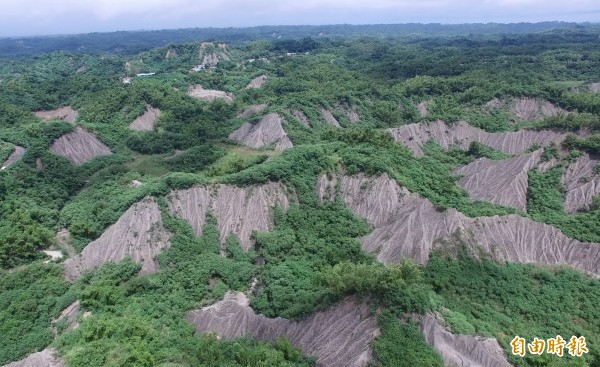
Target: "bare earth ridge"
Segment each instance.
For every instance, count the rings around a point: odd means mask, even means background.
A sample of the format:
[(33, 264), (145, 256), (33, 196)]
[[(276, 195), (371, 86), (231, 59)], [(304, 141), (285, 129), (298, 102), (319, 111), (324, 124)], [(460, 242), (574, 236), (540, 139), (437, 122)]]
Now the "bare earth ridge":
[(522, 130), (515, 132), (489, 133), (461, 121), (450, 125), (440, 121), (435, 122), (410, 124), (388, 130), (397, 142), (404, 144), (417, 156), (424, 156), (421, 146), (432, 139), (441, 146), (445, 148), (457, 146), (464, 150), (468, 150), (472, 142), (477, 141), (492, 148), (506, 153), (517, 154), (524, 152), (536, 143), (545, 146), (553, 142), (558, 144), (564, 140), (566, 134), (549, 131)]
[(162, 249), (170, 247), (170, 235), (164, 227), (159, 207), (154, 198), (146, 198), (131, 207), (97, 239), (86, 246), (80, 254), (65, 261), (64, 265), (67, 278), (73, 280), (80, 276), (83, 271), (96, 268), (107, 262), (118, 262), (129, 256), (135, 262), (142, 263), (142, 272), (151, 273), (159, 270), (154, 258)]
[(268, 105), (266, 104), (262, 104), (258, 105), (252, 105), (246, 108), (240, 112), (237, 116), (239, 118), (246, 118), (258, 113), (259, 113), (266, 109)]
[(257, 89), (262, 87), (266, 81), (267, 81), (268, 77), (267, 75), (260, 75), (252, 80), (246, 87), (246, 89)]
[(590, 210), (593, 204), (593, 197), (600, 194), (600, 173), (595, 173), (594, 168), (600, 164), (600, 159), (593, 158), (587, 153), (581, 156), (565, 170), (562, 178), (563, 184), (567, 187), (567, 191), (565, 201), (565, 210), (569, 213), (573, 213), (580, 210)]
[(99, 156), (111, 155), (112, 153), (109, 148), (96, 138), (96, 136), (88, 131), (79, 126), (77, 126), (74, 131), (66, 134), (57, 139), (50, 147), (51, 151), (66, 158), (74, 164), (77, 165), (81, 165)]
[(469, 192), (471, 199), (489, 201), (497, 204), (516, 208), (526, 212), (528, 183), (528, 171), (534, 168), (540, 162), (543, 152), (542, 148), (532, 153), (507, 159), (500, 161), (496, 161), (485, 158), (478, 159), (471, 163), (456, 170), (454, 173), (464, 177), (457, 183), (462, 187)]
[(54, 110), (44, 111), (38, 111), (34, 113), (37, 117), (42, 119), (46, 121), (54, 119), (59, 119), (69, 123), (75, 123), (79, 113), (70, 106), (61, 107)]
[(19, 361), (10, 363), (3, 367), (66, 367), (65, 363), (61, 359), (56, 356), (57, 352), (53, 349), (45, 349), (40, 352), (34, 353), (31, 354), (24, 359)]
[(0, 166), (0, 170), (3, 170), (18, 162), (22, 159), (26, 152), (25, 148), (19, 146), (15, 146), (15, 149), (3, 163), (1, 167)]
[(410, 258), (421, 264), (427, 263), (432, 248), (448, 245), (445, 242), (457, 240), (468, 245), (475, 256), (485, 253), (497, 261), (504, 261), (524, 263), (537, 263), (553, 265), (569, 265), (589, 273), (600, 275), (600, 244), (592, 243), (584, 243), (570, 238), (554, 227), (515, 215), (470, 218), (454, 209), (442, 210), (436, 208), (430, 201), (399, 186), (396, 182), (384, 174), (377, 177), (367, 177), (363, 175), (328, 178), (324, 175), (318, 180), (317, 191), (323, 200), (331, 198), (339, 179), (341, 187), (339, 194), (341, 198), (357, 215), (366, 219), (374, 228), (373, 232), (361, 239), (364, 249), (377, 255), (378, 260), (385, 264), (396, 263), (405, 257)]
[(317, 367), (365, 367), (374, 359), (369, 345), (374, 338), (380, 334), (376, 318), (370, 315), (369, 306), (365, 303), (360, 303), (352, 299), (348, 299), (321, 312), (317, 312), (299, 321), (292, 321), (282, 318), (271, 319), (261, 315), (257, 315), (249, 306), (249, 301), (243, 293), (228, 292), (222, 301), (199, 310), (192, 311), (187, 315), (186, 320), (194, 324), (198, 333), (209, 332), (214, 332), (226, 338), (236, 338), (247, 335), (262, 340), (273, 340), (281, 336), (288, 336), (295, 347), (301, 348), (304, 354), (317, 357)]
[(205, 89), (201, 85), (197, 84), (197, 85), (193, 85), (188, 88), (187, 94), (192, 97), (211, 102), (217, 99), (222, 99), (228, 103), (232, 103), (234, 98), (233, 94), (222, 91)]
[(341, 126), (338, 121), (333, 115), (332, 112), (326, 109), (322, 108), (321, 110), (321, 114), (327, 123), (335, 127), (340, 128), (341, 128)]
[(455, 335), (447, 331), (443, 326), (439, 325), (434, 316), (428, 313), (421, 322), (421, 332), (424, 336), (428, 344), (432, 345), (441, 356), (447, 366), (468, 367), (508, 367), (512, 366), (507, 360), (504, 352), (498, 343), (495, 338), (486, 338), (477, 336), (465, 335)]
[(293, 145), (282, 126), (283, 120), (279, 114), (275, 113), (270, 113), (262, 118), (261, 120), (255, 123), (248, 122), (230, 134), (229, 139), (234, 140), (240, 143), (255, 149), (265, 146), (275, 144), (275, 149), (281, 151), (292, 147)]
[(160, 110), (152, 107), (148, 105), (146, 111), (142, 115), (137, 118), (129, 125), (129, 129), (140, 131), (151, 131), (153, 128), (156, 121), (160, 115)]
[(209, 211), (215, 215), (220, 234), (220, 239), (224, 243), (229, 235), (233, 233), (239, 238), (242, 248), (247, 251), (252, 245), (250, 237), (253, 230), (266, 231), (271, 229), (273, 225), (273, 208), (279, 206), (286, 210), (289, 206), (289, 200), (283, 185), (272, 182), (264, 185), (249, 187), (238, 187), (229, 185), (199, 186), (184, 190), (173, 191), (167, 197), (169, 211), (174, 215), (189, 222), (192, 226), (196, 235), (201, 236)]

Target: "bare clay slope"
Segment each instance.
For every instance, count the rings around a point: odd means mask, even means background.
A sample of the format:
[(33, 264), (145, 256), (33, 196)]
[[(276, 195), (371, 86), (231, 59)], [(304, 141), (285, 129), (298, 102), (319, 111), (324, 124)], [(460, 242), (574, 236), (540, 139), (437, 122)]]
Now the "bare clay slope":
[(197, 85), (193, 85), (189, 87), (187, 93), (189, 96), (210, 102), (214, 101), (216, 99), (221, 99), (228, 103), (232, 103), (234, 98), (233, 94), (222, 91), (205, 89), (200, 85), (198, 83)]
[(266, 75), (260, 75), (252, 80), (246, 87), (246, 89), (257, 89), (262, 87), (266, 82), (268, 78), (268, 76)]
[(153, 129), (154, 125), (160, 114), (160, 110), (152, 107), (148, 105), (146, 111), (142, 115), (137, 118), (129, 125), (129, 129), (140, 131), (150, 131)]
[(51, 151), (66, 158), (73, 163), (77, 165), (81, 165), (94, 158), (112, 154), (109, 148), (96, 138), (96, 136), (88, 131), (79, 126), (77, 126), (74, 131), (66, 134), (62, 136), (53, 143), (50, 148)]
[(54, 119), (59, 119), (69, 123), (75, 123), (79, 113), (70, 106), (65, 107), (61, 107), (57, 109), (53, 110), (45, 111), (39, 111), (34, 113), (37, 117), (42, 119), (46, 121)]
[(452, 146), (458, 146), (464, 150), (468, 150), (472, 142), (476, 141), (500, 151), (513, 154), (518, 154), (525, 151), (535, 144), (548, 145), (553, 142), (558, 143), (562, 142), (567, 135), (550, 131), (541, 131), (523, 130), (515, 132), (489, 133), (477, 128), (473, 127), (465, 122), (459, 122), (449, 125), (441, 121), (436, 122), (411, 124), (388, 130), (393, 136), (396, 141), (405, 145), (417, 156), (424, 156), (421, 146), (428, 141), (433, 140), (443, 147), (448, 148)]
[(567, 188), (567, 192), (565, 200), (565, 210), (569, 213), (573, 213), (580, 210), (590, 210), (593, 204), (593, 197), (600, 194), (600, 174), (593, 171), (600, 164), (600, 160), (593, 158), (588, 154), (583, 154), (572, 164), (564, 172), (562, 180)]
[(154, 198), (146, 198), (131, 207), (96, 240), (87, 245), (80, 254), (65, 261), (64, 265), (67, 278), (75, 280), (83, 271), (96, 268), (107, 262), (118, 262), (129, 256), (134, 262), (142, 263), (142, 272), (149, 273), (157, 271), (157, 264), (153, 259), (161, 250), (170, 246), (169, 234), (164, 228), (159, 207)]
[(266, 104), (261, 104), (257, 105), (252, 105), (246, 108), (240, 112), (237, 116), (239, 118), (246, 118), (258, 113), (259, 113), (266, 109), (268, 105)]
[(539, 149), (533, 153), (515, 157), (500, 161), (496, 161), (485, 158), (478, 159), (471, 163), (456, 170), (455, 173), (464, 177), (457, 183), (462, 187), (469, 192), (471, 198), (478, 200), (489, 201), (498, 204), (512, 207), (526, 212), (528, 183), (528, 171), (532, 169), (540, 162), (544, 150)]
[(40, 352), (35, 353), (31, 354), (24, 359), (16, 362), (10, 363), (3, 367), (66, 367), (65, 363), (59, 358), (55, 356), (57, 351), (53, 349), (45, 349)]
[(508, 367), (512, 366), (507, 360), (504, 352), (498, 343), (495, 338), (486, 338), (468, 335), (455, 335), (445, 330), (443, 326), (439, 325), (434, 316), (427, 314), (421, 322), (421, 332), (424, 336), (428, 344), (432, 345), (435, 349), (442, 357), (447, 366), (470, 367)]
[[(404, 257), (412, 258), (417, 262), (423, 264), (427, 262), (431, 250), (436, 246), (442, 246), (456, 234), (472, 248), (472, 252), (476, 255), (482, 251), (492, 256), (495, 260), (525, 263), (538, 263), (554, 265), (569, 265), (600, 276), (600, 244), (592, 243), (583, 243), (568, 237), (554, 227), (515, 215), (470, 218), (453, 209), (439, 210), (428, 200), (403, 188), (385, 174), (375, 178), (362, 176), (341, 176), (341, 199), (359, 216), (365, 218), (374, 227), (374, 231), (362, 239), (363, 246), (366, 251), (377, 254), (378, 260), (386, 264), (399, 262)], [(329, 179), (323, 175), (318, 182), (317, 189), (318, 193), (327, 193), (321, 198), (326, 199), (334, 189), (337, 179)]]
[(372, 353), (369, 345), (374, 338), (380, 334), (376, 318), (370, 315), (369, 308), (367, 304), (348, 299), (322, 312), (315, 313), (297, 322), (281, 318), (270, 319), (264, 316), (256, 314), (249, 306), (249, 301), (243, 293), (228, 292), (222, 301), (202, 309), (190, 312), (185, 319), (195, 325), (198, 333), (213, 331), (226, 338), (235, 338), (248, 335), (262, 340), (273, 340), (281, 336), (288, 336), (294, 346), (300, 347), (305, 354), (317, 357), (317, 366), (344, 367), (366, 367), (369, 362), (373, 360)]
[(0, 166), (0, 170), (3, 170), (18, 162), (22, 159), (26, 152), (25, 148), (19, 146), (15, 146), (15, 149), (3, 163), (1, 167)]
[(217, 185), (208, 187), (198, 186), (188, 189), (171, 192), (168, 197), (168, 208), (171, 213), (189, 222), (199, 237), (206, 222), (207, 213), (212, 212), (216, 217), (222, 243), (232, 233), (237, 235), (243, 248), (248, 251), (252, 244), (250, 237), (253, 230), (264, 231), (271, 229), (273, 225), (273, 208), (279, 206), (285, 209), (289, 208), (289, 201), (284, 187), (278, 183), (270, 183), (265, 185), (250, 187), (239, 187), (228, 185)]
[(275, 144), (275, 150), (284, 150), (292, 147), (293, 145), (282, 126), (283, 120), (279, 114), (275, 113), (270, 113), (262, 118), (261, 120), (255, 123), (246, 123), (229, 135), (229, 138), (245, 145), (256, 149), (265, 146)]

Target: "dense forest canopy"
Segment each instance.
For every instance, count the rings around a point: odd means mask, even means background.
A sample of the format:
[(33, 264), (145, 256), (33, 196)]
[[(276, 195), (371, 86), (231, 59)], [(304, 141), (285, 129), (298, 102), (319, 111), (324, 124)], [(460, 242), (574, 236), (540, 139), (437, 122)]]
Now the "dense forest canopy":
[[(231, 291), (243, 292), (253, 313), (303, 322), (344, 302), (365, 302), (380, 334), (368, 343), (369, 362), (376, 366), (440, 366), (450, 362), (422, 328), (426, 316), (435, 315), (444, 332), (493, 339), (505, 363), (520, 366), (596, 366), (600, 364), (599, 284), (600, 202), (600, 134), (600, 27), (551, 22), (538, 24), (313, 26), (130, 32), (0, 40), (0, 282), (0, 365), (15, 361), (50, 347), (70, 366), (315, 366), (320, 355), (312, 355), (292, 338), (221, 338), (212, 333), (198, 333), (186, 319), (191, 311), (215, 304)], [(590, 353), (579, 356), (516, 356), (510, 351), (512, 337), (549, 338), (585, 336)], [(69, 319), (63, 311), (71, 307), (77, 311)], [(411, 240), (422, 246), (409, 252)], [(458, 223), (449, 234), (435, 236)]]

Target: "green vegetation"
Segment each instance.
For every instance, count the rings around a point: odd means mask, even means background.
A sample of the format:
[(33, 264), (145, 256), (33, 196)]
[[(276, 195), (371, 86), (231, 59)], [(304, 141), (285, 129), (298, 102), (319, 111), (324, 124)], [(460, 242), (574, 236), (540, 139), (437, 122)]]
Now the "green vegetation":
[[(488, 260), (478, 261), (463, 255), (455, 259), (436, 254), (430, 260), (425, 272), (425, 277), (436, 293), (443, 297), (443, 305), (452, 312), (445, 315), (455, 332), (474, 331), (477, 335), (494, 336), (506, 350), (511, 351), (509, 343), (517, 335), (530, 341), (536, 337), (545, 339), (552, 338), (559, 334), (565, 339), (570, 339), (572, 335), (585, 336), (590, 351), (597, 349), (600, 342), (598, 311), (597, 305), (600, 300), (600, 290), (597, 280), (585, 276), (575, 270), (518, 264), (500, 264)], [(509, 354), (511, 361), (517, 366), (590, 366), (595, 362), (593, 353), (582, 358), (575, 358), (568, 356), (561, 358), (552, 355), (516, 357)]]
[[(309, 38), (315, 27), (263, 27), (247, 30), (190, 30), (104, 34), (25, 40), (22, 46), (0, 39), (0, 55), (36, 56), (1, 60), (0, 72), (0, 163), (19, 145), (28, 150), (22, 161), (0, 173), (0, 365), (51, 346), (57, 348), (69, 366), (312, 366), (316, 363), (283, 339), (269, 342), (250, 339), (222, 340), (211, 334), (197, 335), (184, 318), (189, 311), (214, 303), (229, 290), (249, 292), (253, 309), (269, 317), (301, 318), (349, 296), (369, 300), (383, 332), (372, 345), (380, 366), (442, 366), (441, 357), (425, 342), (418, 329), (418, 318), (426, 312), (439, 312), (453, 332), (496, 337), (506, 350), (515, 334), (527, 338), (584, 335), (592, 352), (584, 358), (510, 357), (517, 366), (598, 365), (600, 327), (598, 282), (572, 270), (474, 260), (459, 252), (457, 259), (435, 253), (426, 267), (408, 261), (386, 267), (361, 249), (360, 239), (372, 230), (366, 221), (356, 217), (338, 196), (322, 203), (314, 189), (321, 174), (376, 175), (385, 173), (405, 188), (431, 201), (439, 210), (453, 208), (471, 217), (517, 214), (551, 225), (577, 240), (600, 242), (600, 201), (590, 211), (568, 215), (564, 209), (564, 189), (560, 176), (579, 151), (600, 154), (600, 95), (585, 88), (600, 79), (600, 32), (596, 26), (565, 27), (539, 33), (526, 33), (558, 27), (553, 24), (485, 25), (323, 26), (325, 37)], [(482, 157), (500, 161), (511, 156), (475, 142), (467, 150), (445, 149), (431, 141), (423, 146), (424, 157), (416, 157), (384, 129), (435, 120), (467, 122), (486, 131), (516, 131), (523, 128), (560, 130), (576, 134), (581, 127), (592, 134), (569, 136), (563, 144), (573, 153), (561, 159), (559, 145), (545, 147), (543, 160), (559, 159), (559, 165), (545, 172), (530, 171), (527, 213), (487, 202), (473, 201), (459, 185), (453, 170)], [(213, 183), (255, 185), (274, 181), (284, 184), (291, 202), (289, 210), (274, 209), (274, 227), (268, 232), (253, 233), (254, 248), (245, 253), (233, 234), (222, 245), (215, 217), (210, 216), (199, 239), (188, 223), (167, 214), (165, 198), (172, 190)], [(129, 260), (107, 264), (66, 284), (60, 264), (44, 264), (40, 250), (59, 247), (54, 234), (65, 227), (71, 234), (70, 244), (77, 252), (98, 237), (130, 207), (148, 195), (157, 198), (172, 245), (157, 257), (160, 272), (139, 275), (140, 265)], [(114, 153), (77, 166), (47, 148), (76, 125), (57, 120), (43, 122), (31, 112), (72, 105), (79, 113), (77, 124), (96, 134)], [(235, 129), (270, 112), (279, 113), (294, 147), (281, 153), (270, 146), (254, 150), (227, 139)], [(510, 106), (511, 100), (524, 97), (545, 100), (569, 112), (526, 122), (518, 119)], [(198, 38), (232, 41), (226, 48), (231, 60), (193, 74), (189, 69), (201, 63)], [(186, 95), (187, 87), (197, 84), (236, 95), (232, 103), (196, 99)], [(73, 300), (80, 300), (79, 328), (68, 330), (65, 320), (52, 329), (51, 323)], [(127, 126), (150, 106), (162, 111), (151, 131), (132, 131)], [(238, 117), (241, 109), (267, 103), (267, 110), (248, 118)], [(124, 84), (119, 80), (142, 70), (158, 74)], [(260, 89), (245, 89), (250, 79), (268, 74), (268, 81)], [(343, 128), (334, 128), (324, 119), (322, 110), (330, 111)], [(308, 118), (308, 127), (296, 117), (298, 110)], [(71, 45), (86, 45), (88, 52), (74, 51)], [(417, 107), (422, 102), (428, 113), (422, 115)], [(273, 31), (285, 36), (271, 41)], [(171, 48), (177, 55), (164, 58)]]

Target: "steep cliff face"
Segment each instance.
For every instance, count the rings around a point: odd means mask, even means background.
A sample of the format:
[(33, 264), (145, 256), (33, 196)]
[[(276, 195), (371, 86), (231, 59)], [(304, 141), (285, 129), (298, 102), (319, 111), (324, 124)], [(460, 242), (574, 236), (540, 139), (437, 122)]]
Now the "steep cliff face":
[(600, 163), (600, 159), (596, 158), (592, 158), (589, 154), (583, 154), (565, 170), (562, 178), (563, 184), (567, 187), (567, 191), (565, 199), (565, 210), (569, 213), (573, 213), (580, 210), (589, 210), (592, 206), (594, 196), (600, 195), (600, 172), (596, 171)]
[(324, 109), (321, 109), (321, 114), (324, 120), (329, 124), (335, 127), (340, 128), (341, 128), (341, 126), (338, 121), (335, 117), (330, 110), (326, 109), (322, 108)]
[(154, 258), (161, 250), (170, 246), (170, 235), (164, 228), (159, 206), (153, 198), (146, 198), (131, 207), (96, 240), (87, 245), (80, 254), (65, 261), (64, 265), (67, 278), (73, 280), (80, 276), (83, 271), (96, 268), (107, 262), (118, 262), (129, 256), (134, 261), (142, 264), (141, 272), (150, 273), (157, 271), (158, 266)]
[(40, 352), (35, 353), (31, 354), (24, 359), (16, 362), (10, 363), (3, 367), (66, 367), (66, 365), (61, 359), (56, 356), (56, 350), (52, 349), (45, 349)]
[(487, 338), (468, 335), (455, 335), (445, 330), (443, 326), (439, 324), (433, 315), (427, 314), (421, 322), (421, 331), (427, 341), (442, 357), (447, 366), (468, 367), (508, 367), (512, 366), (507, 360), (504, 352), (496, 340), (492, 338)]
[(229, 138), (247, 146), (254, 148), (258, 148), (274, 144), (276, 150), (284, 150), (292, 147), (293, 145), (282, 126), (283, 120), (279, 114), (275, 113), (270, 113), (262, 118), (261, 120), (255, 123), (246, 123), (229, 135)]
[(261, 315), (257, 315), (249, 306), (249, 301), (243, 293), (228, 292), (223, 300), (213, 305), (189, 313), (186, 320), (194, 324), (198, 333), (207, 332), (214, 332), (226, 338), (235, 338), (248, 335), (262, 340), (273, 340), (281, 336), (288, 336), (294, 346), (300, 347), (305, 354), (317, 357), (317, 366), (340, 367), (366, 367), (373, 358), (371, 349), (369, 345), (374, 338), (380, 334), (376, 318), (370, 315), (368, 304), (349, 299), (331, 307), (325, 311), (315, 313), (299, 321), (292, 321), (281, 318), (271, 319)]
[(38, 111), (34, 113), (37, 117), (41, 119), (46, 121), (54, 119), (59, 119), (69, 123), (75, 123), (79, 113), (70, 106), (64, 106), (66, 107), (61, 107), (54, 110), (42, 111)]
[(130, 129), (140, 131), (151, 131), (153, 128), (156, 121), (160, 115), (160, 110), (152, 107), (148, 105), (146, 111), (140, 116), (133, 121), (129, 126)]
[(424, 154), (421, 148), (427, 141), (432, 140), (445, 148), (457, 146), (464, 150), (469, 149), (470, 144), (475, 141), (500, 151), (513, 154), (520, 154), (537, 144), (544, 146), (554, 143), (561, 143), (567, 135), (551, 131), (544, 131), (522, 130), (515, 132), (489, 133), (477, 128), (473, 127), (465, 122), (458, 122), (450, 125), (440, 121), (429, 123), (411, 124), (388, 130), (397, 142), (404, 144), (417, 156), (423, 156)]
[(540, 163), (543, 152), (541, 149), (532, 153), (500, 161), (496, 161), (485, 158), (480, 158), (469, 164), (456, 170), (455, 174), (464, 176), (458, 182), (459, 185), (469, 192), (471, 199), (489, 201), (498, 204), (515, 208), (526, 212), (528, 183), (528, 171), (534, 168)]
[[(474, 254), (486, 253), (496, 260), (525, 263), (537, 263), (555, 265), (569, 265), (600, 276), (600, 244), (592, 243), (583, 243), (568, 237), (554, 227), (515, 215), (470, 218), (453, 209), (439, 210), (428, 200), (403, 188), (385, 174), (377, 177), (355, 176), (343, 176), (339, 178), (340, 189), (339, 194), (344, 202), (359, 216), (365, 218), (374, 228), (373, 232), (362, 239), (363, 246), (366, 251), (376, 254), (378, 259), (385, 264), (395, 263), (407, 256), (419, 263), (426, 263), (432, 249), (437, 246), (445, 246), (448, 241), (458, 240), (469, 245)], [(337, 183), (323, 176), (318, 182), (317, 189), (318, 193), (327, 193)], [(322, 195), (322, 201), (328, 196)]]
[(253, 230), (266, 231), (271, 229), (273, 225), (273, 210), (277, 205), (286, 210), (289, 206), (289, 200), (285, 188), (280, 183), (269, 183), (269, 184), (252, 187), (239, 187), (228, 185), (218, 185), (206, 187), (198, 186), (189, 189), (174, 191), (167, 197), (169, 212), (189, 222), (197, 235), (201, 235), (209, 211), (215, 215), (219, 229), (221, 241), (224, 242), (231, 233), (237, 235), (243, 248), (247, 250), (253, 245), (250, 237)]
[(77, 165), (81, 165), (99, 156), (111, 155), (112, 153), (109, 148), (105, 145), (93, 134), (79, 126), (77, 126), (74, 131), (66, 134), (57, 139), (50, 147), (51, 151), (66, 158), (74, 164)]

